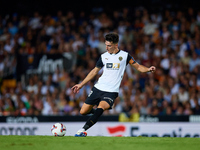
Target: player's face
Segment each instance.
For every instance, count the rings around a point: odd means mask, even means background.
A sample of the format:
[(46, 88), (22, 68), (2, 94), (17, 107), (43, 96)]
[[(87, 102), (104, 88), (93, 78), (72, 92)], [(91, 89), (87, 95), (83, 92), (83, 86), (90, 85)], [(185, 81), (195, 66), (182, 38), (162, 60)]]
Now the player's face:
[(117, 44), (112, 43), (114, 42), (105, 41), (106, 48), (107, 52), (111, 54), (116, 50), (117, 46)]

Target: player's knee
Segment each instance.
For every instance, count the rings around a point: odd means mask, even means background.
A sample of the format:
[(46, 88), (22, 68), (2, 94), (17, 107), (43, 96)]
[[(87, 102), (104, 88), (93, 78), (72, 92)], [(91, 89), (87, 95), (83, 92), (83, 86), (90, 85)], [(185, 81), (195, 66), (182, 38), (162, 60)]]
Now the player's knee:
[(86, 115), (87, 113), (87, 112), (81, 109), (80, 112), (81, 115)]
[(105, 108), (101, 106), (96, 107), (99, 108), (103, 110), (104, 111), (108, 109), (109, 108)]

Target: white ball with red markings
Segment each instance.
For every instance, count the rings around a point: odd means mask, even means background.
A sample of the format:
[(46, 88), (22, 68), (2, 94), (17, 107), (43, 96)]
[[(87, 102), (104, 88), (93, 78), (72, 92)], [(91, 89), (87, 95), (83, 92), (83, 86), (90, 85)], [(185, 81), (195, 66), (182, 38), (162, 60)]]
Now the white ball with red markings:
[(65, 135), (66, 133), (66, 126), (64, 124), (60, 123), (57, 123), (53, 125), (51, 129), (52, 134), (55, 136), (61, 137)]

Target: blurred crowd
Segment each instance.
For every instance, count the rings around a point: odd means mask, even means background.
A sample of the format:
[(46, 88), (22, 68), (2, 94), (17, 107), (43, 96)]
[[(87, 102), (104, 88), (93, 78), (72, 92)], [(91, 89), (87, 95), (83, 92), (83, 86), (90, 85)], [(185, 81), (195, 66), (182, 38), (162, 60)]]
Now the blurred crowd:
[(102, 69), (95, 78), (82, 88), (78, 94), (74, 94), (71, 90), (72, 86), (82, 81), (89, 72), (94, 67), (100, 55), (106, 51), (104, 41), (105, 34), (109, 32), (117, 32), (120, 38), (119, 43), (119, 49), (129, 52), (137, 62), (148, 67), (153, 65), (157, 67), (156, 73), (140, 73), (128, 65), (121, 84), (120, 89), (119, 96), (116, 100), (113, 109), (105, 111), (103, 115), (117, 115), (124, 112), (128, 116), (133, 114), (140, 115), (185, 115), (200, 114), (200, 11), (194, 9), (190, 7), (185, 10), (179, 10), (173, 11), (169, 9), (165, 9), (159, 12), (150, 12), (146, 7), (137, 7), (131, 8), (125, 7), (120, 9), (114, 9), (107, 12), (103, 9), (93, 9), (90, 14), (83, 11), (76, 12), (70, 11), (57, 11), (57, 14), (48, 15), (44, 15), (36, 11), (30, 16), (15, 13), (11, 15), (0, 16), (0, 77), (2, 81), (8, 76), (15, 79), (17, 75), (16, 71), (17, 59), (19, 55), (45, 54), (72, 53), (76, 55), (77, 61), (71, 72), (64, 70), (57, 69), (44, 80), (40, 74), (34, 74), (27, 79), (24, 84), (21, 80), (17, 80), (17, 85), (13, 88), (2, 88), (0, 95), (0, 115), (4, 116), (13, 115), (80, 115), (79, 111), (91, 89), (102, 72)]

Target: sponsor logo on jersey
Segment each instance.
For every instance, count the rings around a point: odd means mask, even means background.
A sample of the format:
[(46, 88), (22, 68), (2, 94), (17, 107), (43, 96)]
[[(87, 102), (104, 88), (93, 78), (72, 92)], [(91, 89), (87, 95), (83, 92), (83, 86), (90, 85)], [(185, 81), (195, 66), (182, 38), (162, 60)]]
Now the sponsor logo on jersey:
[(109, 69), (114, 70), (118, 70), (120, 66), (120, 63), (106, 63), (106, 68)]

